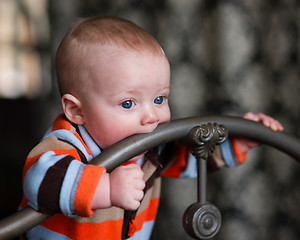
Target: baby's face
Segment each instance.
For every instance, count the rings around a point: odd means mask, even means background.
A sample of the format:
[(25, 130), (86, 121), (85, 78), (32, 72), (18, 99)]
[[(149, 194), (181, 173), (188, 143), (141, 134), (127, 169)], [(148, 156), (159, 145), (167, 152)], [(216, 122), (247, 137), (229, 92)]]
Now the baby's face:
[(168, 104), (168, 98), (170, 87), (170, 69), (169, 64), (165, 56), (154, 56), (151, 54), (120, 51), (115, 54), (104, 54), (96, 56), (89, 72), (90, 79), (94, 84), (81, 102), (85, 119), (84, 125), (94, 139), (101, 148), (105, 149), (128, 136), (135, 134), (152, 132), (159, 124), (170, 120), (170, 110)]

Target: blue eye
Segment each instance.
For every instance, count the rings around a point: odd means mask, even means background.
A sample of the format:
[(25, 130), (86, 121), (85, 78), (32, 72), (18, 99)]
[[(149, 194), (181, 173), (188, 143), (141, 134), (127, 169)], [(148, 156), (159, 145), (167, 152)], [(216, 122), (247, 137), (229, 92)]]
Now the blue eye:
[(156, 98), (155, 97), (154, 102), (156, 104), (162, 104), (164, 100), (165, 99), (161, 96)]
[(122, 107), (126, 109), (130, 109), (133, 105), (133, 101), (131, 100), (127, 100), (121, 103)]

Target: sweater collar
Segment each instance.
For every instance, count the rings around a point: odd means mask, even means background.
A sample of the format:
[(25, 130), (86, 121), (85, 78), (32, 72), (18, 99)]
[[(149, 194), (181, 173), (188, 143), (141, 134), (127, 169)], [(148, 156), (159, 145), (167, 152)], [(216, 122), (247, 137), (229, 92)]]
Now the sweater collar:
[(85, 143), (89, 149), (93, 157), (93, 158), (97, 156), (101, 153), (101, 149), (93, 139), (86, 129), (82, 125), (78, 125), (78, 127), (80, 134), (82, 137)]

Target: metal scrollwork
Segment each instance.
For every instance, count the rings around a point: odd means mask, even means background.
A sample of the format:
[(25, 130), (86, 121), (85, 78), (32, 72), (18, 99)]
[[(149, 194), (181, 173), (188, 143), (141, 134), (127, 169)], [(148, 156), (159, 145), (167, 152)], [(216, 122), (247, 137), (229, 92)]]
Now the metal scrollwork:
[(197, 191), (198, 201), (190, 206), (185, 212), (183, 216), (183, 227), (189, 235), (196, 239), (210, 239), (217, 234), (221, 226), (221, 215), (217, 207), (207, 202), (206, 196), (207, 184), (207, 160), (215, 149), (216, 145), (223, 143), (228, 138), (228, 130), (222, 125), (208, 123), (202, 125), (193, 127), (183, 142), (189, 149), (192, 154), (197, 158)]
[(208, 159), (208, 158), (215, 149), (215, 146), (220, 144), (224, 142), (227, 138), (228, 136), (228, 132), (226, 128), (222, 125), (219, 125), (215, 123), (208, 123), (200, 126), (196, 126), (192, 128), (184, 142), (189, 148), (192, 154), (197, 158)]

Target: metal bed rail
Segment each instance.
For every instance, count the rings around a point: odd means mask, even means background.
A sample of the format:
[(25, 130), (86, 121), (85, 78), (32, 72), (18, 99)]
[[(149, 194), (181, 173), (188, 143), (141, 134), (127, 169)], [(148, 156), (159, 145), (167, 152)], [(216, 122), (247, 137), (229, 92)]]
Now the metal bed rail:
[[(209, 123), (216, 123), (225, 126), (230, 136), (236, 136), (251, 139), (275, 148), (289, 155), (300, 163), (300, 140), (284, 132), (274, 132), (259, 123), (238, 117), (226, 116), (205, 116), (203, 117), (193, 117), (175, 120), (160, 125), (151, 133), (131, 136), (121, 141), (105, 151), (89, 163), (100, 166), (105, 166), (108, 172), (137, 155), (159, 145), (181, 139), (187, 136), (190, 131), (193, 127)], [(29, 207), (28, 207), (0, 220), (0, 239), (11, 239), (18, 236), (51, 217), (50, 215), (40, 213)]]

